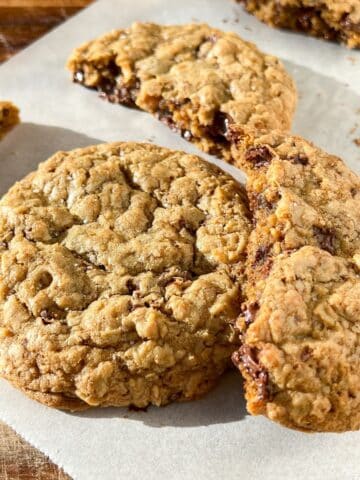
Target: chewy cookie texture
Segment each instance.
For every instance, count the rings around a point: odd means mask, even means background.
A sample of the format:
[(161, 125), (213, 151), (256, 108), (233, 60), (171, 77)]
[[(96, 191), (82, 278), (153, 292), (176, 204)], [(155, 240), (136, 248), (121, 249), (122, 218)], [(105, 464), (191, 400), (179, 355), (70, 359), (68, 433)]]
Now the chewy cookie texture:
[(294, 83), (277, 58), (262, 53), (253, 44), (246, 42), (234, 33), (220, 31), (203, 24), (192, 24), (176, 26), (165, 26), (149, 23), (136, 23), (127, 29), (114, 31), (83, 45), (75, 50), (67, 63), (75, 82), (97, 90), (109, 101), (139, 108), (151, 113), (185, 138), (197, 144), (202, 150), (229, 158), (228, 126), (233, 122), (256, 129), (276, 129), (286, 130), (290, 128), (297, 98)]
[(196, 398), (208, 391), (227, 367), (235, 347), (233, 325), (239, 313), (245, 249), (250, 228), (245, 192), (232, 178), (197, 157), (146, 144), (116, 143), (58, 153), (39, 166), (38, 170), (13, 186), (0, 202), (0, 374), (34, 399), (51, 406), (73, 410), (96, 406), (158, 405)]
[(245, 5), (245, 8), (251, 13), (255, 14), (259, 19), (268, 24), (275, 27), (281, 27), (304, 32), (314, 36), (323, 38), (327, 40), (335, 40), (344, 43), (351, 48), (360, 48), (360, 4), (359, 0), (237, 0)]
[(246, 301), (243, 315), (237, 323), (242, 335), (242, 345), (233, 358), (245, 378), (245, 386), (249, 412), (264, 415), (289, 427), (310, 431), (338, 431), (358, 429), (360, 425), (360, 364), (358, 351), (360, 343), (360, 226), (360, 180), (339, 158), (328, 154), (301, 138), (276, 132), (254, 137), (240, 128), (232, 127), (232, 152), (235, 163), (248, 173), (247, 189), (254, 225), (249, 241), (246, 271), (247, 281), (244, 288)]
[(19, 111), (17, 107), (10, 102), (6, 101), (0, 101), (0, 139), (19, 122)]

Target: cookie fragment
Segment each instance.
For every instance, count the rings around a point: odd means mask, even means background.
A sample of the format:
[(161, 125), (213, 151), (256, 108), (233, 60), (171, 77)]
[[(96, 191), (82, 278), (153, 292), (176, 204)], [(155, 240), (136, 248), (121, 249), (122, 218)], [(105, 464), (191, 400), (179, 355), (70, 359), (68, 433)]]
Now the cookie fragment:
[(255, 318), (246, 330), (245, 343), (233, 358), (246, 380), (247, 409), (253, 414), (263, 414), (275, 421), (292, 428), (308, 431), (337, 431), (356, 430), (360, 428), (360, 357), (358, 353), (360, 342), (360, 278), (359, 271), (352, 262), (315, 247), (305, 246), (293, 253), (285, 253), (276, 257), (265, 285), (258, 298), (259, 308)]
[(324, 0), (316, 2), (312, 0), (236, 0), (244, 4), (247, 11), (253, 14), (263, 22), (273, 27), (285, 28), (306, 33), (313, 36), (322, 38), (326, 40), (332, 40), (344, 43), (351, 48), (360, 48), (360, 3), (356, 0)]
[(360, 248), (360, 179), (338, 158), (328, 154), (302, 138), (278, 132), (267, 134), (254, 134), (233, 125), (231, 132), (233, 162), (248, 174), (247, 189), (254, 226), (249, 238), (246, 263), (245, 300), (237, 325), (241, 333), (241, 347), (233, 356), (233, 360), (244, 376), (248, 410), (254, 414), (262, 414), (289, 427), (309, 431), (339, 431), (360, 429), (360, 379), (357, 374), (359, 367), (360, 317), (358, 256)]
[(0, 139), (19, 122), (19, 110), (15, 105), (10, 102), (4, 101), (0, 101)]
[(347, 167), (341, 159), (325, 152), (303, 138), (278, 132), (263, 135), (246, 132), (238, 126), (232, 126), (231, 131), (233, 162), (248, 174), (247, 190), (254, 221), (254, 229), (250, 237), (248, 249), (249, 277), (252, 284), (260, 282), (268, 270), (274, 256), (286, 251), (291, 251), (307, 245), (316, 246), (334, 255), (350, 258), (360, 250), (360, 178)]
[(293, 82), (278, 59), (260, 52), (253, 44), (246, 42), (234, 33), (220, 31), (205, 24), (192, 24), (176, 26), (164, 26), (151, 23), (135, 23), (130, 28), (109, 33), (76, 49), (67, 63), (75, 82), (97, 90), (109, 101), (139, 108), (151, 113), (187, 140), (194, 142), (205, 151), (229, 158), (228, 128), (232, 123), (271, 130), (276, 128), (286, 130), (290, 128), (296, 102), (296, 90)]
[(132, 143), (116, 143), (57, 153), (24, 179), (13, 186), (0, 202), (0, 374), (31, 397), (50, 406), (73, 410), (97, 406), (133, 406), (141, 408), (197, 398), (209, 390), (228, 366), (236, 344), (233, 325), (239, 313), (245, 249), (250, 229), (249, 215), (244, 190), (229, 176), (197, 157), (151, 145)]

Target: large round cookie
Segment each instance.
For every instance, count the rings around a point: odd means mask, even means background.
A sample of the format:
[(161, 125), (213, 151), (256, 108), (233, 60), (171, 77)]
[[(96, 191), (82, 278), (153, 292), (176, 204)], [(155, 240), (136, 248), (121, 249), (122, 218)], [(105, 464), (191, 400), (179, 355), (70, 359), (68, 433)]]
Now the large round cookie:
[(13, 186), (0, 202), (0, 374), (33, 398), (51, 406), (75, 410), (91, 406), (162, 405), (174, 400), (189, 400), (204, 394), (214, 383), (227, 366), (234, 347), (232, 325), (239, 313), (243, 257), (250, 227), (243, 189), (229, 176), (197, 157), (146, 144), (116, 143), (57, 153), (24, 179)]
[(130, 28), (111, 32), (76, 49), (70, 57), (68, 65), (75, 81), (87, 87), (97, 89), (109, 101), (137, 107), (154, 114), (171, 128), (188, 140), (195, 142), (203, 151), (220, 154), (229, 160), (228, 126), (232, 123), (259, 129), (279, 129), (286, 130), (290, 128), (296, 102), (296, 91), (293, 81), (277, 58), (263, 53), (252, 44), (243, 40), (235, 33), (221, 31), (204, 24), (194, 24), (166, 26), (149, 23), (135, 23)]

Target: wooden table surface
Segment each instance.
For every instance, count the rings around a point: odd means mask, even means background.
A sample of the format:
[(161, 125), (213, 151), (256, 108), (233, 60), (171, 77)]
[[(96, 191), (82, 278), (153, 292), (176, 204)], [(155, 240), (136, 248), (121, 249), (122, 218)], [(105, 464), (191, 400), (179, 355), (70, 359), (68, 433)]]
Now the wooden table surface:
[[(0, 63), (9, 58), (57, 25), (89, 4), (93, 0), (0, 0)], [(71, 480), (68, 476), (51, 462), (48, 458), (21, 439), (12, 429), (0, 422), (0, 480)]]

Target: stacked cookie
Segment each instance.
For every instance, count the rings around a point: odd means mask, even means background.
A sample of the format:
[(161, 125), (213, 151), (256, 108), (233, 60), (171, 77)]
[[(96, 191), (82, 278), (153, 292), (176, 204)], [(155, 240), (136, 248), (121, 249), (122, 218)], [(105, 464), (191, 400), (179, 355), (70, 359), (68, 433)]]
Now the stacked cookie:
[(73, 410), (96, 406), (158, 405), (197, 398), (211, 388), (233, 360), (245, 379), (245, 391), (250, 413), (264, 415), (287, 426), (308, 431), (340, 431), (360, 428), (359, 334), (360, 294), (359, 260), (360, 232), (360, 181), (340, 159), (327, 154), (305, 140), (288, 133), (296, 104), (296, 87), (277, 58), (264, 54), (232, 33), (225, 33), (205, 25), (165, 26), (136, 23), (128, 29), (114, 31), (75, 50), (68, 63), (75, 82), (96, 90), (109, 101), (146, 110), (207, 153), (213, 153), (247, 172), (246, 190), (229, 176), (195, 156), (141, 143), (117, 143), (58, 153), (13, 187), (0, 202), (0, 373), (28, 395), (48, 405)]

